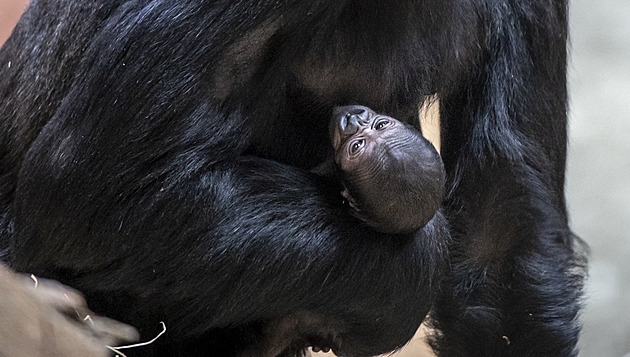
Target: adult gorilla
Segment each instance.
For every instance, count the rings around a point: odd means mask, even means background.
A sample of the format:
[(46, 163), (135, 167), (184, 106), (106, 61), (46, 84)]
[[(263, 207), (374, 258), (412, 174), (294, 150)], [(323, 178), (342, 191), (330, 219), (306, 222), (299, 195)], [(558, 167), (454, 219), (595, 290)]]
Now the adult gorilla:
[[(439, 333), (433, 342), (442, 355), (507, 355), (558, 356), (575, 355), (581, 282), (579, 255), (568, 227), (563, 193), (566, 131), (566, 0), (542, 0), (316, 0), (312, 1), (154, 0), (34, 0), (0, 54), (0, 231), (4, 242), (12, 241), (9, 258), (14, 268), (59, 280), (84, 292), (94, 310), (138, 326), (145, 335), (154, 335), (163, 319), (170, 330), (146, 355), (272, 355), (294, 352), (309, 344), (350, 356), (377, 354), (400, 347), (410, 338), (432, 304)], [(360, 223), (339, 203), (338, 192), (307, 171), (328, 156), (328, 124), (333, 105), (362, 104), (393, 117), (415, 121), (418, 103), (433, 93), (440, 97), (443, 128), (443, 157), (448, 178), (445, 211), (451, 227), (450, 264), (441, 290), (436, 290), (447, 236), (441, 212), (414, 236), (381, 234)]]

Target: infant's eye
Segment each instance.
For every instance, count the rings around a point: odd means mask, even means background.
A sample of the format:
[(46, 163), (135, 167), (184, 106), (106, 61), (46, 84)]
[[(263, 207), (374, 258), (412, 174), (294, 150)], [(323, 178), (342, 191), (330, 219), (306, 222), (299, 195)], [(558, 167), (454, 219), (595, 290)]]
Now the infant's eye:
[(356, 154), (363, 146), (365, 142), (366, 141), (362, 139), (360, 140), (354, 141), (351, 145), (351, 146), (350, 150), (351, 154)]
[(386, 127), (390, 124), (390, 121), (386, 119), (384, 119), (379, 121), (374, 125), (375, 130), (380, 130)]

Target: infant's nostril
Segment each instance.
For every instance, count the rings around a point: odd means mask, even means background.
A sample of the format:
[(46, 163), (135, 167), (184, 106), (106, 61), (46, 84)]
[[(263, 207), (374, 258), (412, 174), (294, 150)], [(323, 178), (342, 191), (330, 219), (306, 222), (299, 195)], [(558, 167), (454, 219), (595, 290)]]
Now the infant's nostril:
[(343, 116), (340, 121), (340, 127), (341, 131), (345, 134), (353, 134), (357, 132), (360, 126), (360, 120), (358, 116), (354, 114), (349, 113), (345, 113), (347, 114)]
[(333, 117), (336, 118), (336, 129), (343, 135), (353, 135), (363, 127), (369, 123), (370, 116), (368, 108), (356, 105), (333, 108)]
[(343, 133), (344, 130), (345, 131), (346, 128), (348, 123), (349, 115), (350, 114), (345, 114), (347, 115), (342, 115), (339, 120), (339, 127)]
[(362, 107), (356, 107), (352, 110), (348, 112), (349, 115), (354, 118), (355, 122), (358, 124), (366, 124), (369, 120), (369, 116), (367, 110), (366, 110)]

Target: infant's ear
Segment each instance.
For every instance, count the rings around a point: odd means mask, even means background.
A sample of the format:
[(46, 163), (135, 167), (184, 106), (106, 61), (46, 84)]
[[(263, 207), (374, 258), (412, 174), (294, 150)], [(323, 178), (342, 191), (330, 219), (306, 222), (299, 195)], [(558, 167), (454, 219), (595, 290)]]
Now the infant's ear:
[(365, 213), (361, 211), (356, 201), (344, 185), (344, 190), (340, 193), (344, 199), (344, 205), (347, 201), (348, 206), (350, 207), (349, 211), (351, 215), (363, 222), (369, 225), (371, 225), (374, 223), (366, 217)]
[(347, 188), (344, 185), (344, 189), (341, 193), (341, 194), (344, 199), (349, 205), (351, 208), (358, 212), (360, 212), (360, 209), (359, 209), (357, 204), (353, 197), (350, 194)]

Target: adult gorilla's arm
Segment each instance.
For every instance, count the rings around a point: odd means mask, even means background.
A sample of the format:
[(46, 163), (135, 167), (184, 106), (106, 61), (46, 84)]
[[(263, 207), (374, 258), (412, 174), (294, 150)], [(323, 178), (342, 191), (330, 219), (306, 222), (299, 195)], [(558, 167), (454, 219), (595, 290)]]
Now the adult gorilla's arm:
[(441, 95), (441, 110), (444, 129), (442, 153), (452, 189), (447, 198), (448, 215), (453, 236), (451, 273), (435, 311), (436, 325), (442, 330), (436, 344), (444, 356), (472, 355), (477, 356), (506, 355), (573, 356), (579, 332), (578, 315), (582, 280), (583, 254), (575, 245), (578, 241), (569, 230), (563, 191), (566, 147), (566, 1), (557, 1), (553, 8), (540, 6), (536, 2), (504, 1), (488, 5), (496, 16), (493, 22), (481, 23), (484, 49), (478, 68), (472, 68), (463, 81), (467, 85), (445, 90)]
[[(211, 23), (230, 19), (198, 4), (164, 2), (166, 10), (129, 2), (117, 9), (97, 31), (75, 67), (74, 79), (58, 108), (36, 136), (20, 166), (12, 213), (15, 221), (13, 264), (17, 269), (56, 278), (86, 293), (92, 306), (141, 328), (145, 332), (164, 319), (170, 331), (157, 344), (190, 339), (215, 328), (233, 328), (285, 318), (305, 311), (324, 318), (338, 335), (342, 352), (359, 355), (382, 353), (401, 346), (410, 338), (428, 310), (436, 288), (435, 277), (443, 258), (444, 222), (439, 212), (431, 223), (413, 237), (379, 234), (363, 226), (340, 207), (321, 180), (305, 170), (244, 154), (252, 144), (253, 109), (233, 103), (218, 103), (212, 81), (221, 47), (230, 44), (230, 38), (247, 32), (234, 24)], [(185, 18), (202, 13), (207, 22)]]

